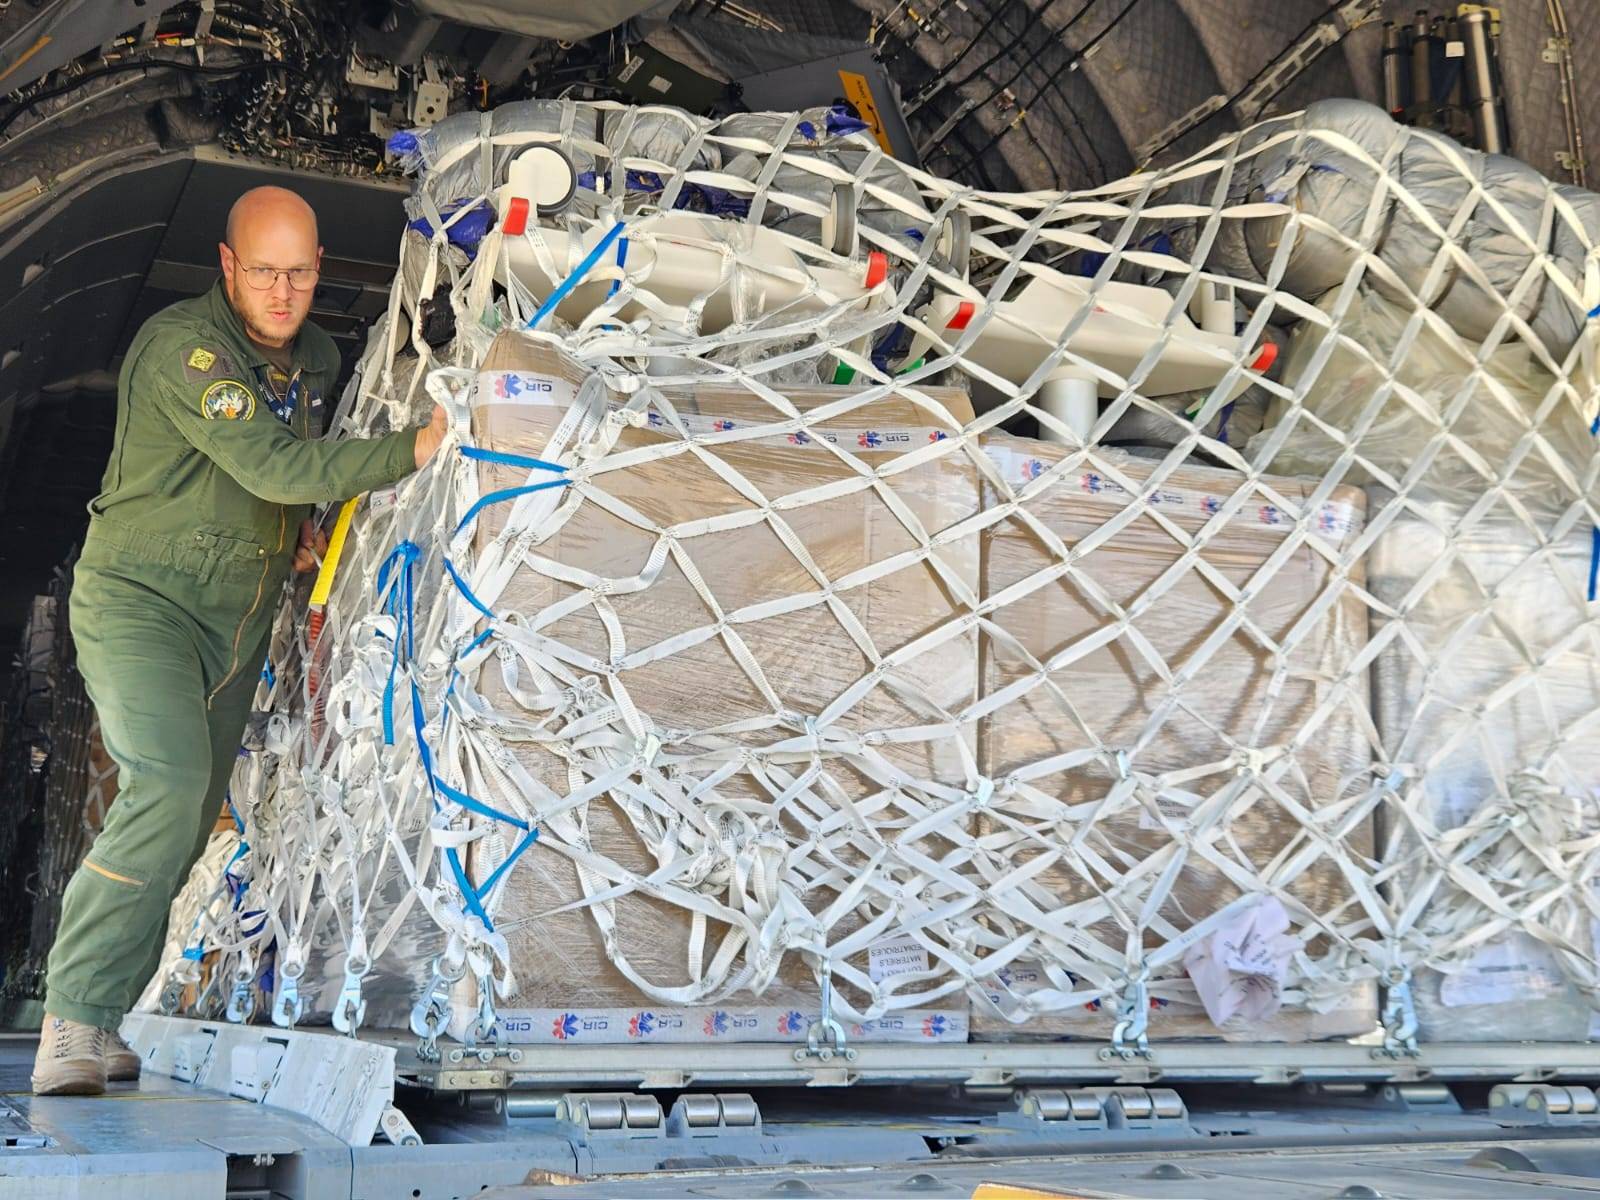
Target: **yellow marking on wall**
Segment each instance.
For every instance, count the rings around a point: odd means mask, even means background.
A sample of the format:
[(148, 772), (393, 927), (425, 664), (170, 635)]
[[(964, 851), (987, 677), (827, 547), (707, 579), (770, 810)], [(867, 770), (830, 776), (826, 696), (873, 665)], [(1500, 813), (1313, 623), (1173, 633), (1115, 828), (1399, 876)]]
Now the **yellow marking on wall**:
[(892, 155), (893, 151), (884, 123), (875, 103), (868, 81), (864, 75), (840, 70), (839, 74), (846, 99), (852, 103), (861, 118), (867, 125), (881, 148), (887, 153)]
[(52, 38), (48, 35), (42, 35), (29, 49), (23, 52), (13, 64), (0, 73), (0, 82), (17, 70), (36, 54), (51, 42)]

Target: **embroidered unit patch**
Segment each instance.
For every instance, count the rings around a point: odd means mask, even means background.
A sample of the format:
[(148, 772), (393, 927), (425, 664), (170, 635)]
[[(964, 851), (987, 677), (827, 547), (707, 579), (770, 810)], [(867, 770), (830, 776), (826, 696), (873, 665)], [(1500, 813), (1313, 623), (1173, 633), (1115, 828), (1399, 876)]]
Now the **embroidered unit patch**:
[(255, 398), (252, 392), (242, 383), (232, 380), (224, 380), (211, 384), (201, 396), (200, 407), (203, 416), (207, 419), (250, 419), (254, 414)]

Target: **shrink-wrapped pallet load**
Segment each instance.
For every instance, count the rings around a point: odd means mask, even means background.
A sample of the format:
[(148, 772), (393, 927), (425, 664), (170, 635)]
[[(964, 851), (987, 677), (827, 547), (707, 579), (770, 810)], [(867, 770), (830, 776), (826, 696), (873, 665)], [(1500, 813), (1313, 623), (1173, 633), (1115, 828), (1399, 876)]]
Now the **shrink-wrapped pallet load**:
[[(977, 586), (977, 537), (934, 549), (926, 562), (902, 514), (931, 534), (955, 524), (977, 508), (978, 473), (963, 453), (948, 454), (871, 483), (869, 473), (971, 419), (964, 393), (930, 388), (923, 408), (900, 396), (871, 400), (791, 435), (774, 403), (739, 387), (709, 382), (662, 389), (667, 405), (651, 404), (619, 429), (615, 455), (674, 446), (681, 451), (592, 476), (549, 503), (575, 506), (558, 531), (533, 542), (494, 606), (525, 621), (513, 647), (570, 668), (570, 686), (632, 705), (668, 746), (658, 794), (620, 802), (615, 793), (553, 817), (500, 898), (498, 917), (522, 991), (499, 1010), (514, 1040), (796, 1040), (819, 1013), (814, 954), (860, 930), (862, 906), (880, 912), (892, 901), (893, 871), (873, 874), (859, 902), (824, 916), (874, 854), (921, 810), (893, 795), (889, 768), (960, 794), (971, 760), (945, 735), (868, 747), (852, 742), (858, 733), (912, 729), (970, 705), (976, 693), (976, 634), (966, 628), (917, 653), (911, 644), (966, 613)], [(495, 453), (546, 459), (569, 450), (587, 370), (546, 343), (503, 334), (481, 365), (473, 397), (474, 437)], [(961, 993), (857, 1025), (856, 1037), (965, 1039), (967, 1005)], [(496, 712), (524, 708), (534, 680), (524, 659), (505, 654), (485, 667), (479, 688)], [(559, 795), (579, 783), (555, 738), (510, 743), (529, 774)], [(860, 980), (882, 975), (883, 946), (863, 945), (843, 959), (860, 977), (835, 968), (840, 999), (866, 1006)], [(782, 772), (738, 770), (739, 748), (796, 742)], [(782, 398), (803, 413), (848, 400), (859, 388), (786, 389)], [(527, 469), (486, 462), (479, 473), (483, 495), (524, 483)], [(503, 533), (512, 503), (485, 508), (476, 525), (479, 556)], [(691, 447), (765, 423), (781, 427), (762, 439), (716, 445), (717, 466)], [(480, 843), (471, 870), (482, 880), (501, 861)], [(936, 833), (918, 843), (922, 853), (945, 854), (951, 844)], [(793, 503), (831, 485), (843, 485), (831, 500)], [(567, 612), (535, 628), (533, 618), (566, 601)], [(553, 736), (574, 713), (556, 707), (548, 731)], [(809, 722), (819, 727), (815, 765), (805, 742)], [(695, 524), (741, 513), (724, 527), (705, 533)], [(869, 683), (850, 704), (835, 704), (861, 680)], [(842, 458), (822, 443), (831, 437), (849, 451)], [(891, 663), (875, 682), (873, 656)]]
[[(1375, 714), (1396, 777), (1414, 788), (1405, 820), (1392, 808), (1381, 833), (1385, 857), (1432, 898), (1405, 936), (1430, 948), (1436, 965), (1417, 970), (1412, 984), (1421, 1036), (1429, 1041), (1583, 1041), (1595, 1035), (1595, 1010), (1563, 964), (1562, 950), (1582, 958), (1596, 955), (1595, 897), (1583, 867), (1600, 824), (1600, 770), (1587, 732), (1600, 728), (1600, 635), (1587, 615), (1586, 586), (1596, 553), (1590, 529), (1549, 540), (1518, 522), (1495, 519), (1451, 535), (1460, 511), (1435, 503), (1395, 522), (1375, 544), (1367, 562), (1374, 597), (1404, 613), (1403, 629), (1374, 661)], [(1529, 908), (1536, 912), (1527, 928), (1505, 915)], [(1484, 901), (1492, 893), (1503, 897), (1502, 912)], [(1375, 637), (1391, 622), (1379, 617)], [(1440, 872), (1436, 888), (1426, 871)]]
[[(1150, 973), (1151, 1037), (1229, 1037), (1276, 1041), (1358, 1035), (1377, 1022), (1373, 986), (1339, 987), (1333, 961), (1318, 962), (1311, 1003), (1301, 965), (1330, 955), (1319, 924), (1340, 925), (1362, 911), (1346, 876), (1369, 865), (1373, 827), (1362, 797), (1368, 771), (1366, 676), (1358, 657), (1368, 637), (1361, 562), (1347, 553), (1361, 533), (1365, 507), (1360, 490), (1340, 487), (1318, 501), (1311, 481), (1242, 475), (1190, 465), (1169, 471), (1113, 450), (1085, 458), (1040, 442), (992, 434), (984, 447), (1021, 503), (984, 535), (983, 592), (998, 608), (982, 645), (985, 702), (1008, 697), (981, 725), (980, 761), (995, 779), (1027, 772), (1032, 792), (984, 820), (984, 835), (996, 852), (1019, 868), (1046, 854), (1054, 860), (1023, 887), (1036, 904), (1082, 935), (1051, 950), (1083, 962), (1066, 988), (1092, 997), (1075, 1007), (1015, 1023), (1003, 1013), (1024, 1014), (1027, 995), (1053, 985), (1037, 961), (1018, 960), (986, 988), (997, 1008), (974, 1011), (974, 1031), (980, 1038), (1106, 1036), (1118, 1012), (1120, 967), (1129, 944), (1153, 955), (1251, 893), (1285, 908), (1294, 937), (1307, 943), (1279, 978), (1270, 1016), (1236, 1012), (1219, 1028), (1211, 1022), (1179, 955)], [(1319, 846), (1312, 829), (1339, 836), (1337, 846)]]
[[(1361, 1036), (1381, 1019), (1394, 1057), (1423, 1039), (1528, 1036), (1479, 1000), (1515, 975), (1543, 1030), (1581, 1037), (1595, 980), (1589, 778), (1575, 752), (1596, 726), (1594, 568), (1593, 310), (1594, 198), (1340, 102), (1238, 133), (1188, 162), (1078, 194), (997, 196), (907, 170), (836, 122), (804, 132), (800, 114), (726, 122), (560, 101), (457, 116), (415, 135), (404, 163), (420, 173), (392, 301), (332, 427), (342, 437), (416, 424), (441, 399), (455, 421), (445, 452), (413, 479), (359, 504), (317, 642), (299, 595), (280, 614), (262, 738), (234, 779), (244, 826), (233, 865), (183, 902), (153, 990), (235, 978), (283, 1026), (332, 1014), (335, 1023), (520, 1041), (831, 1040), (824, 979), (847, 1038), (1006, 1039), (1159, 1039), (1306, 1040)], [(527, 193), (558, 147), (576, 167), (571, 206), (552, 212)], [(1120, 437), (1163, 446), (1159, 462), (1112, 449)], [(301, 957), (307, 1008), (286, 1006)]]

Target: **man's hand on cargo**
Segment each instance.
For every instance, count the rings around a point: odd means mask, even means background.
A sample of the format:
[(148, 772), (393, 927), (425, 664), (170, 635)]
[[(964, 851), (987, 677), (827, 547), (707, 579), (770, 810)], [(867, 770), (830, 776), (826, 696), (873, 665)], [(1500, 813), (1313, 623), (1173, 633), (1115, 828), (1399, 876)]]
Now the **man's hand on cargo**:
[(425, 427), (419, 429), (415, 444), (415, 463), (419, 470), (423, 467), (442, 443), (448, 431), (448, 418), (445, 410), (441, 406), (435, 405), (430, 423)]
[(326, 554), (328, 546), (327, 536), (312, 520), (308, 519), (301, 522), (293, 566), (295, 572), (304, 573), (314, 571), (319, 567), (322, 556)]

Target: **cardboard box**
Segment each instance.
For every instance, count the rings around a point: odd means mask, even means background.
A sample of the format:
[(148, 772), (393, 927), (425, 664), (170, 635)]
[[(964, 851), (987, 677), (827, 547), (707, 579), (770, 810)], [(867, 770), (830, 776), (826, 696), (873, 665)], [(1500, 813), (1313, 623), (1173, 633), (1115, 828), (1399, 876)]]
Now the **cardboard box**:
[[(1337, 863), (1328, 856), (1302, 858), (1309, 838), (1285, 799), (1332, 825), (1369, 782), (1365, 672), (1348, 675), (1348, 665), (1367, 640), (1367, 608), (1308, 545), (1277, 558), (1314, 482), (1267, 478), (1186, 563), (1184, 541), (1212, 522), (1247, 481), (1233, 472), (1184, 465), (1149, 488), (1154, 462), (1104, 450), (985, 531), (982, 591), (991, 600), (1060, 560), (1041, 529), (1072, 553), (1071, 567), (997, 610), (981, 644), (985, 698), (1039, 676), (1033, 662), (1050, 665), (1047, 684), (1020, 691), (980, 722), (980, 763), (995, 780), (1062, 755), (1065, 761), (1030, 781), (1043, 798), (1014, 800), (983, 820), (985, 845), (1020, 868), (1048, 853), (1054, 861), (1020, 886), (1030, 903), (1069, 930), (1047, 952), (1076, 976), (1067, 990), (1088, 994), (1119, 982), (1130, 937), (1148, 954), (1247, 892), (1255, 875), (1283, 884), (1295, 930), (1305, 931), (1294, 902), (1339, 924), (1360, 914)], [(1376, 1023), (1373, 989), (1358, 987), (1330, 1012), (1300, 1006), (1291, 976), (1284, 1008), (1263, 1023), (1219, 1030), (1207, 1018), (1179, 957), (1153, 973), (1150, 1036), (1290, 1040), (1360, 1034)], [(980, 1003), (973, 1010), (975, 1037), (1106, 1037), (1118, 1004), (1115, 996), (1015, 1024)], [(994, 434), (985, 447), (1018, 492), (1070, 456), (1065, 448)], [(1340, 489), (1312, 514), (1314, 536), (1341, 554), (1360, 532), (1365, 504), (1358, 489)], [(1002, 1008), (1047, 985), (1039, 962), (1024, 957), (984, 989)], [(1373, 852), (1370, 820), (1346, 830), (1342, 846), (1357, 861)], [(1220, 804), (1233, 814), (1209, 849), (1194, 830), (1212, 825)], [(1240, 779), (1246, 765), (1277, 779), (1273, 789)], [(1147, 913), (1147, 900), (1176, 871), (1166, 901)], [(1313, 930), (1307, 953), (1314, 959), (1329, 947)], [(1332, 697), (1332, 715), (1315, 726), (1307, 720)], [(1237, 597), (1245, 620), (1229, 629)], [(992, 487), (985, 504), (1004, 502)], [(1140, 514), (1119, 525), (1131, 504)], [(1225, 796), (1247, 784), (1231, 806)]]
[[(897, 681), (950, 714), (969, 706), (977, 692), (976, 631), (970, 626), (902, 662), (894, 654), (967, 612), (979, 578), (977, 537), (934, 551), (937, 567), (909, 556), (894, 572), (855, 587), (858, 574), (919, 546), (895, 507), (935, 533), (979, 509), (978, 473), (961, 450), (874, 479), (873, 474), (973, 418), (964, 393), (928, 388), (928, 409), (896, 396), (852, 406), (861, 389), (819, 387), (784, 391), (801, 413), (832, 405), (826, 420), (802, 432), (764, 398), (725, 384), (670, 389), (628, 421), (601, 419), (617, 435), (612, 456), (671, 444), (679, 452), (590, 473), (558, 502), (584, 495), (556, 530), (531, 548), (540, 566), (521, 565), (493, 606), (529, 623), (593, 579), (617, 580), (599, 605), (584, 601), (537, 631), (568, 658), (568, 678), (635, 708), (657, 732), (678, 793), (642, 799), (611, 793), (590, 802), (581, 818), (555, 819), (509, 876), (496, 927), (507, 936), (522, 995), (496, 1005), (534, 1040), (566, 1030), (619, 1041), (639, 1037), (639, 1014), (658, 1037), (708, 1039), (739, 1014), (758, 1014), (741, 1032), (751, 1040), (800, 1038), (818, 1006), (818, 986), (799, 948), (833, 945), (861, 925), (860, 909), (816, 921), (919, 809), (884, 785), (882, 763), (960, 792), (967, 773), (952, 735), (872, 746), (880, 765), (862, 762), (855, 734), (928, 726), (935, 711), (896, 695), (884, 680)], [(474, 439), (489, 449), (539, 458), (571, 450), (571, 438), (552, 448), (588, 371), (547, 343), (508, 333), (496, 340), (479, 372), (473, 410)], [(740, 749), (805, 737), (808, 718), (826, 735), (819, 777), (800, 789), (737, 767), (709, 791), (693, 789)], [(617, 885), (616, 867), (751, 915), (767, 936), (760, 952), (714, 909), (697, 925), (687, 908), (638, 891), (598, 906), (554, 911)], [(965, 998), (957, 992), (926, 1011), (897, 1012), (905, 1037), (965, 1038)], [(512, 746), (521, 764), (562, 796), (582, 781), (547, 747), (530, 740)], [(480, 553), (501, 532), (515, 507), (510, 501), (483, 509), (475, 534)], [(519, 711), (493, 659), (478, 684), (498, 713)], [(482, 493), (527, 483), (526, 468), (482, 464)], [(755, 442), (714, 443), (753, 424), (781, 424)], [(811, 751), (798, 749), (784, 765), (791, 781), (813, 767)], [(573, 849), (605, 861), (583, 885)], [(873, 685), (833, 714), (828, 706), (864, 678)], [(740, 513), (750, 517), (703, 534), (693, 524)], [(936, 857), (950, 847), (931, 834), (918, 847)], [(848, 960), (867, 976), (870, 956), (862, 946)], [(842, 493), (814, 503), (807, 494), (835, 483)], [(773, 907), (780, 888), (800, 902), (790, 911)], [(863, 991), (839, 980), (841, 996), (864, 1003)], [(893, 665), (874, 681), (873, 651)], [(615, 411), (626, 397), (609, 394), (600, 408)], [(846, 461), (822, 443), (831, 440), (851, 451)], [(698, 577), (715, 597), (709, 604), (693, 584)], [(867, 910), (889, 903), (867, 892)]]

